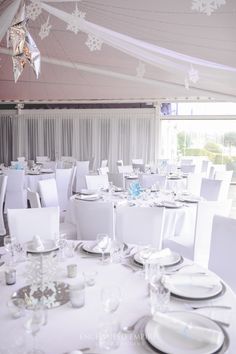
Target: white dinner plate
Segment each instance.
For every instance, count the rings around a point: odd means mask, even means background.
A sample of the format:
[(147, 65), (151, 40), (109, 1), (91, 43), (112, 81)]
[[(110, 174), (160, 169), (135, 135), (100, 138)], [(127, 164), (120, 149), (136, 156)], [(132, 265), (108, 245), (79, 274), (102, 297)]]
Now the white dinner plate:
[(97, 191), (93, 189), (81, 189), (78, 194), (79, 195), (91, 195), (96, 194)]
[(174, 202), (164, 201), (160, 204), (166, 208), (176, 209), (177, 208), (181, 208), (183, 205), (183, 203), (176, 201)]
[(200, 199), (202, 198), (195, 196), (181, 196), (179, 199), (179, 201), (183, 202), (192, 203), (197, 203), (202, 200)]
[[(220, 281), (209, 288), (202, 286), (191, 284), (191, 273), (189, 274), (190, 278), (190, 279), (188, 284), (174, 284), (170, 282), (166, 285), (169, 289), (172, 294), (183, 299), (200, 300), (208, 299), (214, 297), (218, 295), (222, 292), (223, 288), (223, 286), (221, 282)], [(175, 273), (169, 277), (175, 277)]]
[(75, 198), (79, 200), (88, 201), (96, 201), (100, 199), (100, 197), (101, 196), (97, 195), (93, 194), (95, 195), (77, 195)]
[[(86, 252), (97, 255), (101, 255), (102, 254), (101, 250), (95, 248), (97, 243), (97, 241), (88, 241), (83, 244), (82, 249)], [(106, 254), (110, 253), (110, 248), (106, 249), (108, 250), (105, 250), (104, 254)]]
[[(161, 265), (162, 266), (166, 266), (166, 267), (175, 265), (179, 263), (182, 259), (181, 255), (177, 254), (179, 253), (171, 252), (171, 254), (165, 257), (161, 257), (155, 261), (157, 262), (156, 263)], [(140, 265), (144, 265), (144, 261), (145, 262), (142, 257), (141, 257), (139, 252), (136, 252), (133, 257), (135, 261), (136, 262), (140, 264)]]
[(46, 253), (50, 252), (55, 251), (58, 249), (58, 246), (56, 246), (55, 241), (51, 240), (42, 240), (42, 242), (44, 246), (44, 250), (41, 251), (37, 250), (34, 249), (33, 241), (28, 241), (26, 244), (26, 249), (28, 253), (32, 253), (37, 254), (42, 253)]
[(219, 331), (220, 335), (219, 343), (211, 343), (201, 342), (188, 337), (184, 334), (178, 333), (157, 322), (152, 319), (148, 321), (145, 327), (145, 335), (147, 342), (151, 344), (154, 348), (160, 351), (165, 353), (184, 354), (211, 354), (216, 352), (223, 346), (224, 342), (224, 334), (221, 328), (212, 320), (208, 318), (196, 313), (186, 312), (172, 312), (167, 314), (179, 320), (188, 322), (194, 326), (198, 326), (212, 330)]

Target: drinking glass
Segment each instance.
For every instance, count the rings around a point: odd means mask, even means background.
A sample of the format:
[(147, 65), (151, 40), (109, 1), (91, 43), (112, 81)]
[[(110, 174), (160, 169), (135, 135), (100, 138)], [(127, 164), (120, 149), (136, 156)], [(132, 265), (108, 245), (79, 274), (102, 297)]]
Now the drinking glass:
[(122, 250), (123, 252), (124, 244), (119, 241), (115, 240), (111, 240), (110, 245), (110, 263), (120, 262), (121, 256)]
[(67, 243), (66, 238), (66, 234), (62, 233), (63, 234), (56, 235), (56, 245), (59, 247), (58, 256), (59, 261), (63, 262), (65, 259), (65, 250)]
[(27, 313), (27, 319), (24, 325), (26, 332), (32, 334), (33, 340), (33, 348), (26, 354), (44, 354), (44, 351), (41, 350), (36, 348), (36, 335), (40, 330), (41, 327), (47, 323), (47, 315), (46, 310), (42, 305), (38, 305), (33, 308), (28, 310)]
[(4, 237), (4, 247), (6, 252), (7, 262), (10, 266), (13, 262), (14, 264), (14, 244), (16, 240), (15, 239), (13, 236), (8, 235)]
[(84, 279), (86, 286), (89, 286), (90, 287), (95, 285), (97, 275), (97, 271), (93, 270), (89, 271), (83, 272)]
[(166, 312), (168, 309), (168, 307), (170, 299), (170, 291), (162, 282), (160, 277), (159, 280), (157, 278), (154, 285), (151, 280), (150, 287), (150, 298), (151, 314), (153, 315), (157, 312)]
[(121, 300), (121, 291), (119, 287), (115, 285), (113, 286), (104, 287), (101, 292), (101, 299), (103, 306), (104, 311), (107, 313), (114, 313), (119, 307)]
[(120, 323), (115, 320), (110, 318), (108, 319), (104, 319), (99, 323), (98, 336), (98, 344), (100, 349), (105, 350), (110, 350), (119, 348), (120, 344)]
[(96, 239), (97, 241), (97, 245), (101, 251), (102, 255), (101, 261), (102, 259), (102, 264), (106, 264), (105, 263), (104, 255), (105, 251), (109, 245), (110, 241), (110, 239), (108, 235), (106, 234), (100, 233), (102, 234), (98, 234)]

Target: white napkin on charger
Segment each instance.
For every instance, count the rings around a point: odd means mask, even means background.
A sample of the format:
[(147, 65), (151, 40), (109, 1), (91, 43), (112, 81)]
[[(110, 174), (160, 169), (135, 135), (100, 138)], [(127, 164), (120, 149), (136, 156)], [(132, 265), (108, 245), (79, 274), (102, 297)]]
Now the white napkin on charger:
[(109, 252), (111, 247), (110, 239), (108, 236), (108, 239), (105, 238), (97, 242), (96, 243), (92, 248), (93, 251), (96, 252), (101, 252), (101, 249), (104, 247), (102, 246), (106, 246), (106, 248), (104, 252)]
[(156, 312), (153, 318), (156, 322), (181, 335), (199, 342), (216, 344), (219, 345), (221, 344), (223, 340), (222, 336), (223, 336), (222, 332), (212, 329), (191, 324), (191, 323), (179, 319), (164, 313)]
[(215, 277), (210, 275), (198, 274), (192, 274), (194, 275), (188, 274), (176, 274), (172, 275), (164, 275), (163, 278), (163, 282), (167, 287), (169, 286), (184, 285), (188, 285), (201, 287), (208, 288), (212, 288), (218, 284), (219, 284), (219, 280)]
[(43, 243), (39, 235), (35, 235), (33, 238), (32, 243), (32, 248), (37, 251), (43, 251), (45, 248)]
[(146, 259), (148, 255), (148, 260), (157, 260), (161, 258), (164, 258), (169, 257), (172, 253), (170, 249), (168, 248), (166, 248), (159, 251), (158, 251), (154, 249), (145, 249), (140, 251), (139, 254), (140, 257)]
[(90, 200), (94, 200), (99, 199), (99, 195), (97, 194), (91, 194), (89, 195), (82, 195), (76, 196), (76, 199)]

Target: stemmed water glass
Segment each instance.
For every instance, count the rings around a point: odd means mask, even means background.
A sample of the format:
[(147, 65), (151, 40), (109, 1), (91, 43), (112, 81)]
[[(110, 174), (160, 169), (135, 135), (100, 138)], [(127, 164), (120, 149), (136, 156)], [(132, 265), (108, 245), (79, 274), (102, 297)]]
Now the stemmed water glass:
[(109, 245), (110, 241), (110, 239), (108, 235), (106, 234), (98, 234), (96, 239), (97, 241), (97, 245), (101, 251), (102, 255), (101, 261), (102, 259), (102, 264), (106, 263), (105, 262), (105, 258), (104, 257), (105, 251)]
[(44, 351), (41, 350), (36, 348), (36, 335), (40, 330), (41, 327), (47, 323), (47, 316), (46, 309), (41, 305), (37, 305), (27, 311), (27, 319), (24, 325), (26, 332), (32, 334), (33, 338), (33, 348), (26, 354), (44, 354)]
[(65, 248), (67, 244), (66, 239), (66, 234), (62, 233), (63, 234), (56, 235), (56, 246), (60, 247), (59, 248), (59, 252), (58, 255), (59, 261), (63, 262), (65, 259)]

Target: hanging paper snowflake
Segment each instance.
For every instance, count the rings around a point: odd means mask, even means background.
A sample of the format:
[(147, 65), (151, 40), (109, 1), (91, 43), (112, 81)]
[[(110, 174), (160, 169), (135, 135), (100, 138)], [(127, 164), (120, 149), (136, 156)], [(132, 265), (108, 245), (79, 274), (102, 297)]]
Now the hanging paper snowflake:
[(139, 78), (143, 78), (146, 71), (146, 68), (145, 63), (141, 62), (139, 62), (138, 66), (136, 68), (136, 76)]
[(88, 37), (85, 43), (90, 50), (91, 51), (101, 50), (101, 49), (103, 42), (102, 40), (95, 36), (91, 34), (88, 34)]
[(189, 90), (189, 80), (186, 76), (185, 78), (184, 85), (185, 85), (185, 89), (188, 90)]
[(226, 4), (226, 0), (192, 0), (192, 10), (195, 10), (199, 12), (207, 14), (209, 16), (216, 10), (221, 6)]
[(41, 13), (42, 11), (41, 3), (40, 0), (31, 0), (31, 5), (30, 3), (27, 7), (26, 5), (26, 13), (27, 17), (34, 21)]
[(189, 81), (195, 84), (196, 83), (199, 81), (199, 74), (198, 70), (194, 69), (194, 68), (191, 64), (191, 67), (188, 72), (188, 77)]
[(41, 26), (40, 30), (39, 35), (41, 39), (42, 40), (48, 36), (50, 32), (50, 30), (52, 26), (52, 25), (49, 24), (50, 17), (49, 15), (47, 21), (43, 24)]
[(70, 24), (67, 25), (67, 30), (69, 30), (75, 33), (76, 34), (78, 33), (80, 29), (79, 24), (79, 20), (83, 20), (85, 17), (86, 13), (80, 11), (78, 8), (77, 3), (75, 9), (72, 13), (73, 18), (71, 20)]

